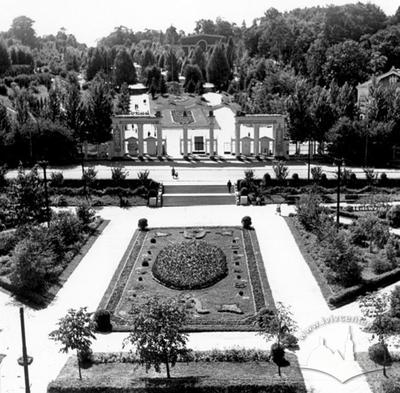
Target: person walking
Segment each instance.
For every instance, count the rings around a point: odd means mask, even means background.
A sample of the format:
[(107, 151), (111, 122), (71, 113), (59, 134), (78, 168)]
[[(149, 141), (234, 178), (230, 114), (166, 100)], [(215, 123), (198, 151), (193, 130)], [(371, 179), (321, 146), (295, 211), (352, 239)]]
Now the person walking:
[(230, 180), (228, 180), (227, 184), (228, 192), (231, 193), (231, 190), (232, 184)]
[(174, 179), (176, 174), (175, 168), (173, 167), (172, 166), (171, 173), (173, 179)]

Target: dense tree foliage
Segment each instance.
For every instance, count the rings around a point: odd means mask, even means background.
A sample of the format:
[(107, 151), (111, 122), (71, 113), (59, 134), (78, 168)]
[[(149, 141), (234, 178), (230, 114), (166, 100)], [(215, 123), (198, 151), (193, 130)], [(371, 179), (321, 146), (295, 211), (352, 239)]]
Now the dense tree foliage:
[(131, 58), (126, 50), (127, 49), (120, 49), (115, 59), (114, 64), (114, 72), (115, 84), (120, 87), (123, 83), (131, 84), (136, 83), (137, 80), (136, 71)]

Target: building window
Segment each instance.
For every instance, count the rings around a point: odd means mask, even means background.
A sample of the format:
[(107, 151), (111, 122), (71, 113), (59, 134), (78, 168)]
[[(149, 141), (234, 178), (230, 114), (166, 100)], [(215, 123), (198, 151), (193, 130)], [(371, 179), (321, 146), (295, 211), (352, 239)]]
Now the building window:
[(204, 140), (203, 136), (195, 136), (194, 139), (194, 143), (195, 151), (204, 151)]

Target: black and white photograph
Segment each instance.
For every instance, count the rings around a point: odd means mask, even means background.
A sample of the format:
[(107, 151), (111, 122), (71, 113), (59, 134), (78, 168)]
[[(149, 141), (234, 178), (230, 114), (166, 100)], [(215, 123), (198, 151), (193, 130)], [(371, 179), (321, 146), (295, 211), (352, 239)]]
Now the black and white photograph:
[(400, 393), (400, 4), (387, 0), (364, 1), (348, 0), (168, 0), (0, 0), (0, 393)]

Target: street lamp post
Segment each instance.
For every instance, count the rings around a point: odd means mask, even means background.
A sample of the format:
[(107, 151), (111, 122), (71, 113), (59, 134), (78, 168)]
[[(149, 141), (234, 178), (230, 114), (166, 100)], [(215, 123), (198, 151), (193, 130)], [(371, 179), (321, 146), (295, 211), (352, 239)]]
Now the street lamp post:
[(340, 192), (341, 172), (341, 167), (343, 163), (343, 160), (341, 159), (335, 159), (335, 163), (337, 166), (337, 197), (336, 216), (336, 224), (339, 229), (340, 208)]
[(24, 315), (24, 311), (23, 307), (20, 307), (20, 322), (21, 326), (22, 348), (22, 357), (21, 357), (17, 360), (18, 364), (24, 367), (25, 392), (26, 393), (30, 393), (30, 386), (29, 377), (28, 366), (32, 363), (33, 359), (32, 357), (27, 355), (26, 341), (25, 330)]
[(46, 215), (48, 226), (50, 226), (50, 215), (49, 200), (48, 191), (47, 178), (47, 174), (46, 170), (48, 165), (48, 162), (44, 160), (43, 160), (39, 162), (39, 164), (43, 170), (43, 177), (45, 192), (46, 213)]

